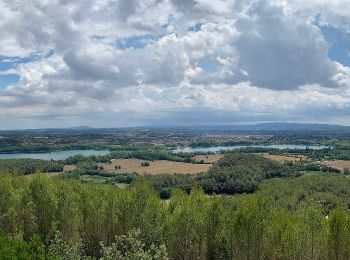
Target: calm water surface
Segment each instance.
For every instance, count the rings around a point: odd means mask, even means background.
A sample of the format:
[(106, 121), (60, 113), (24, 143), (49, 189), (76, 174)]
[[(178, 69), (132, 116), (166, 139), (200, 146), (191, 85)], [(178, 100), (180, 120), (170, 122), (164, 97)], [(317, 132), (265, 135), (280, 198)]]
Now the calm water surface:
[(80, 154), (85, 156), (96, 155), (105, 155), (110, 153), (110, 151), (108, 150), (71, 150), (69, 151), (59, 151), (44, 153), (26, 153), (6, 154), (0, 154), (0, 159), (10, 159), (29, 158), (33, 159), (52, 160), (50, 159), (57, 160), (62, 160), (68, 158), (68, 157)]
[(283, 144), (279, 145), (247, 145), (227, 146), (223, 146), (203, 147), (189, 147), (177, 148), (173, 150), (174, 153), (187, 152), (217, 152), (221, 150), (234, 150), (242, 148), (255, 147), (260, 148), (265, 148), (286, 149), (311, 149), (318, 150), (326, 148), (330, 148), (327, 146), (317, 146), (309, 145), (311, 146), (301, 145), (286, 145)]
[[(13, 159), (26, 158), (48, 160), (63, 160), (71, 156), (80, 154), (85, 156), (96, 155), (105, 155), (111, 152), (108, 150), (72, 150), (68, 151), (59, 151), (44, 153), (24, 153), (4, 154), (0, 154), (0, 159)], [(171, 151), (175, 153), (184, 152), (217, 152), (221, 150), (234, 150), (242, 148), (253, 147), (261, 147), (281, 149), (313, 149), (317, 150), (326, 148), (330, 148), (326, 146), (316, 146), (294, 145), (239, 145), (235, 146), (224, 146), (202, 147), (189, 147), (177, 148)]]

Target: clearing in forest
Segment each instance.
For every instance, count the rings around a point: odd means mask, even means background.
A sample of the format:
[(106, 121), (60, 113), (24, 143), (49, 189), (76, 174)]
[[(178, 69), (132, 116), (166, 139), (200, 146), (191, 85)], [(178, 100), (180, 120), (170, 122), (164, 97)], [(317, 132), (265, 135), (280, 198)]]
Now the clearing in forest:
[(210, 155), (197, 155), (191, 158), (198, 162), (200, 162), (202, 159), (204, 163), (214, 163), (219, 160), (219, 159), (223, 157), (223, 155), (219, 154), (214, 154)]
[(103, 164), (99, 163), (98, 166), (103, 166), (104, 170), (111, 172), (120, 173), (130, 173), (135, 172), (141, 174), (159, 174), (164, 173), (175, 174), (173, 173), (185, 174), (187, 173), (192, 174), (209, 171), (207, 170), (212, 166), (209, 164), (196, 164), (180, 162), (169, 161), (163, 160), (148, 161), (150, 166), (141, 166), (141, 162), (142, 163), (147, 161), (146, 160), (134, 159), (117, 159), (119, 160), (114, 160), (109, 164)]
[(263, 157), (273, 160), (278, 161), (294, 161), (292, 162), (296, 161), (305, 160), (305, 158), (301, 156), (298, 157), (294, 156), (280, 155), (276, 155), (264, 154)]
[(76, 165), (66, 165), (65, 164), (64, 169), (63, 171), (66, 172), (77, 170), (75, 169), (77, 168)]
[(342, 171), (343, 171), (345, 167), (346, 168), (350, 169), (350, 161), (344, 160), (334, 160), (336, 161), (331, 161), (325, 162), (326, 165), (333, 168), (336, 168)]

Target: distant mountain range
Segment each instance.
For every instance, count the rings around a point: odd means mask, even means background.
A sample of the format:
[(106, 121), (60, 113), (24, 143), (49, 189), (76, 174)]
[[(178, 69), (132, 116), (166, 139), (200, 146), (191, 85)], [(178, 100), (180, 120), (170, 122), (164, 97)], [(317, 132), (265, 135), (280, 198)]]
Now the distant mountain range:
[(64, 129), (77, 130), (88, 130), (93, 129), (91, 127), (87, 126), (78, 126), (74, 127), (66, 128)]
[[(350, 126), (335, 125), (327, 124), (296, 123), (275, 122), (273, 123), (264, 123), (244, 125), (215, 125), (207, 126), (209, 125), (197, 126), (183, 126), (169, 127), (171, 126), (163, 127), (150, 127), (147, 129), (161, 129), (166, 130), (166, 129), (173, 130), (187, 130), (207, 132), (225, 132), (227, 133), (231, 132), (239, 134), (274, 134), (278, 132), (282, 134), (291, 134), (295, 133), (300, 134), (320, 134), (324, 135), (343, 134), (350, 135)], [(148, 128), (144, 127), (139, 129), (146, 129)]]
[(213, 128), (228, 130), (237, 130), (260, 131), (281, 131), (302, 130), (314, 130), (319, 131), (342, 130), (350, 130), (350, 126), (333, 125), (327, 124), (320, 124), (298, 123), (291, 123), (278, 122), (274, 123), (264, 123), (249, 125), (240, 125), (218, 126), (213, 126)]
[(311, 132), (335, 132), (350, 133), (350, 126), (335, 125), (327, 124), (294, 123), (277, 122), (273, 123), (264, 123), (244, 125), (243, 124), (237, 125), (220, 125), (186, 126), (153, 126), (133, 127), (111, 128), (92, 128), (88, 126), (80, 126), (65, 128), (56, 128), (38, 129), (16, 130), (4, 130), (0, 132), (46, 132), (53, 132), (76, 131), (114, 131), (122, 130), (120, 131), (135, 130), (185, 130), (208, 131), (222, 131), (245, 132), (272, 132), (276, 131), (283, 132), (298, 132), (302, 131)]

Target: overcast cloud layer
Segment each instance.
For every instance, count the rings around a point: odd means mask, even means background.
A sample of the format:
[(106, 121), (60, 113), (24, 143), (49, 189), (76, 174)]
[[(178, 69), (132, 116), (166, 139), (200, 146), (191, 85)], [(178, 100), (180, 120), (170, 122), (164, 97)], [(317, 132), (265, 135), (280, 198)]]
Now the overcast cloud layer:
[(74, 1), (58, 0), (0, 0), (0, 81), (6, 77), (18, 75), (19, 79), (0, 88), (0, 129), (86, 125), (97, 127), (110, 127), (144, 125), (230, 124), (234, 123), (268, 121), (317, 122), (350, 124), (350, 65), (329, 55), (333, 43), (325, 37), (324, 28), (344, 37), (348, 45), (343, 51), (345, 56), (350, 54), (350, 6), (347, 0), (235, 0), (78, 0)]

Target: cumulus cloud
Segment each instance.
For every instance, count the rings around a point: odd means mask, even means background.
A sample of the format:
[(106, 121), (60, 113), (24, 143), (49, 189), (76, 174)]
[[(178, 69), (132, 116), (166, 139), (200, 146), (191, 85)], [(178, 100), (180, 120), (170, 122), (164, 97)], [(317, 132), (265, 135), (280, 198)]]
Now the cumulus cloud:
[(327, 57), (328, 46), (319, 28), (296, 17), (291, 17), (285, 14), (282, 7), (270, 6), (264, 2), (259, 2), (248, 11), (252, 15), (243, 17), (237, 21), (236, 27), (242, 32), (237, 42), (238, 53), (240, 54), (240, 67), (249, 74), (248, 78), (254, 85), (274, 89), (292, 89), (308, 84), (314, 84), (318, 83), (325, 86), (333, 86), (337, 83), (331, 81), (331, 77), (336, 73), (336, 64)]
[(328, 53), (330, 47), (318, 25), (329, 26), (345, 31), (349, 30), (350, 18), (346, 1), (336, 0), (326, 9), (327, 1), (269, 0), (222, 1), (192, 0), (145, 0), (129, 1), (125, 0), (33, 1), (14, 1), (0, 0), (0, 56), (15, 61), (15, 68), (1, 73), (17, 73), (20, 77), (19, 82), (0, 91), (0, 118), (7, 119), (13, 117), (4, 128), (19, 125), (19, 119), (37, 127), (65, 120), (67, 125), (83, 123), (96, 126), (109, 126), (152, 124), (189, 124), (197, 121), (203, 123), (233, 123), (237, 121), (309, 120), (320, 115), (325, 122), (338, 115), (347, 116), (350, 103), (350, 67), (329, 58)]

